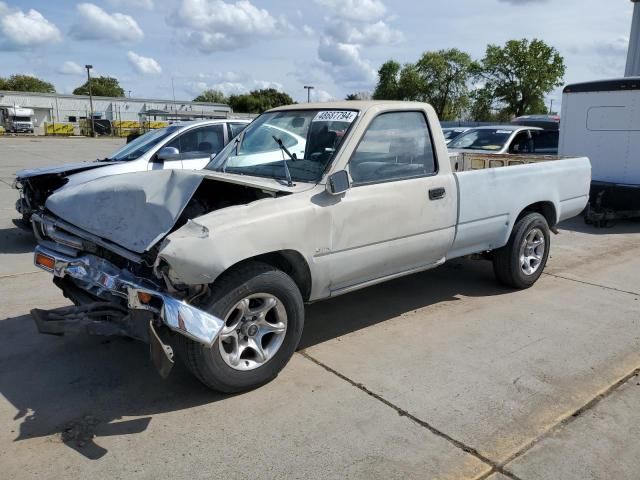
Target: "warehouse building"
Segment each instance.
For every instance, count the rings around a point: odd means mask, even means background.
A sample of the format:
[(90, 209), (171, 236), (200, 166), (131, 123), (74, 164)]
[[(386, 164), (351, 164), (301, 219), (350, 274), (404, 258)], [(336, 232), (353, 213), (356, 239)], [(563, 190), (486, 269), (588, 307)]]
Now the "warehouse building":
[[(117, 122), (172, 122), (200, 119), (227, 118), (232, 115), (232, 109), (225, 104), (123, 97), (107, 97), (93, 96), (93, 119)], [(11, 108), (21, 107), (31, 109), (34, 113), (32, 121), (36, 134), (45, 134), (48, 124), (51, 131), (51, 125), (60, 124), (73, 125), (77, 133), (82, 122), (89, 118), (91, 109), (89, 96), (7, 91), (0, 90), (0, 107)]]

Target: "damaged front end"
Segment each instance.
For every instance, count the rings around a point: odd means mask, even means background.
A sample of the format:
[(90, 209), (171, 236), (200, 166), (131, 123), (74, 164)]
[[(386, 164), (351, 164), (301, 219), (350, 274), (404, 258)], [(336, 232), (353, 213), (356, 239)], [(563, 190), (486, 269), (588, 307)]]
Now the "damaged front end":
[[(151, 355), (155, 365), (162, 376), (168, 375), (173, 364), (173, 348), (161, 338), (166, 329), (211, 347), (224, 324), (222, 320), (187, 303), (193, 298), (180, 298), (166, 292), (162, 286), (148, 278), (136, 275), (129, 270), (99, 256), (102, 247), (90, 241), (61, 230), (59, 221), (43, 215), (35, 214), (33, 220), (34, 228), (40, 244), (35, 248), (34, 261), (36, 266), (54, 274), (54, 282), (75, 305), (51, 310), (33, 309), (31, 313), (40, 333), (60, 335), (84, 332), (93, 335), (122, 335), (145, 341), (151, 345)], [(116, 263), (133, 261), (122, 258), (120, 262)], [(96, 254), (86, 253), (93, 248)]]

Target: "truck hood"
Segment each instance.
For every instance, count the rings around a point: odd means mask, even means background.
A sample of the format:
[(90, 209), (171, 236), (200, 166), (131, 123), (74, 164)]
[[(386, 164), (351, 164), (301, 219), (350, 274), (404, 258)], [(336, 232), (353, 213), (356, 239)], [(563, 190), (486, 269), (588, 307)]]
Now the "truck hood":
[(87, 232), (115, 243), (133, 252), (142, 253), (147, 250), (171, 230), (205, 176), (204, 174), (196, 171), (166, 170), (157, 170), (102, 177), (85, 183), (61, 189), (50, 196), (45, 203), (47, 209), (63, 220)]
[[(45, 205), (48, 210), (64, 221), (93, 235), (109, 241), (136, 253), (146, 252), (172, 230), (203, 181), (211, 181), (209, 188), (216, 188), (216, 182), (222, 182), (263, 192), (267, 195), (274, 195), (278, 192), (293, 193), (313, 188), (313, 184), (298, 184), (288, 188), (273, 179), (235, 175), (203, 170), (197, 171), (175, 170), (156, 170), (129, 173), (102, 177), (83, 183), (66, 187), (55, 192), (47, 200)], [(189, 210), (194, 218), (202, 214)], [(238, 199), (241, 204), (245, 199)], [(227, 207), (229, 202), (223, 202)]]
[(18, 180), (21, 180), (37, 176), (45, 175), (58, 174), (67, 175), (72, 173), (76, 173), (87, 170), (102, 167), (120, 162), (96, 161), (91, 162), (82, 162), (65, 164), (57, 166), (53, 166), (30, 169), (19, 170), (15, 175)]

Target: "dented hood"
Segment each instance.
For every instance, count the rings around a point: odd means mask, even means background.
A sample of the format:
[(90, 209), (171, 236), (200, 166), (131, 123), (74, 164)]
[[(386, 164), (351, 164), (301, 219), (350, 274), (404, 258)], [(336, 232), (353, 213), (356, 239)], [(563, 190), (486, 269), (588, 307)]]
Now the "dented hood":
[(202, 181), (205, 175), (199, 171), (157, 170), (102, 177), (82, 184), (65, 188), (51, 195), (46, 202), (46, 208), (63, 220), (90, 233), (115, 243), (136, 253), (142, 253), (150, 248), (171, 230)]

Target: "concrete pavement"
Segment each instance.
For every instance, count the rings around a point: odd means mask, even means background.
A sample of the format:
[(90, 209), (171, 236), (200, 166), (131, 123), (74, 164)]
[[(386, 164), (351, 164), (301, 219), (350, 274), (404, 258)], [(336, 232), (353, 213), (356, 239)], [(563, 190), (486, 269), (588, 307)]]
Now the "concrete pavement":
[(640, 362), (640, 223), (624, 223), (610, 229), (595, 230), (576, 219), (562, 226), (560, 235), (552, 237), (551, 259), (541, 280), (528, 291), (510, 291), (495, 284), (489, 263), (459, 259), (438, 269), (397, 280), (307, 307), (307, 320), (300, 350), (275, 382), (244, 395), (224, 396), (208, 391), (178, 365), (167, 381), (161, 381), (149, 363), (144, 345), (124, 339), (39, 336), (27, 314), (30, 308), (67, 305), (47, 273), (36, 271), (31, 262), (33, 239), (13, 227), (15, 193), (9, 187), (13, 171), (20, 168), (106, 156), (121, 140), (0, 138), (0, 336), (3, 346), (0, 361), (0, 463), (7, 478), (48, 478), (101, 476), (107, 478), (213, 478), (433, 478), (470, 479), (639, 478), (640, 413), (636, 409), (640, 388), (635, 374)]

